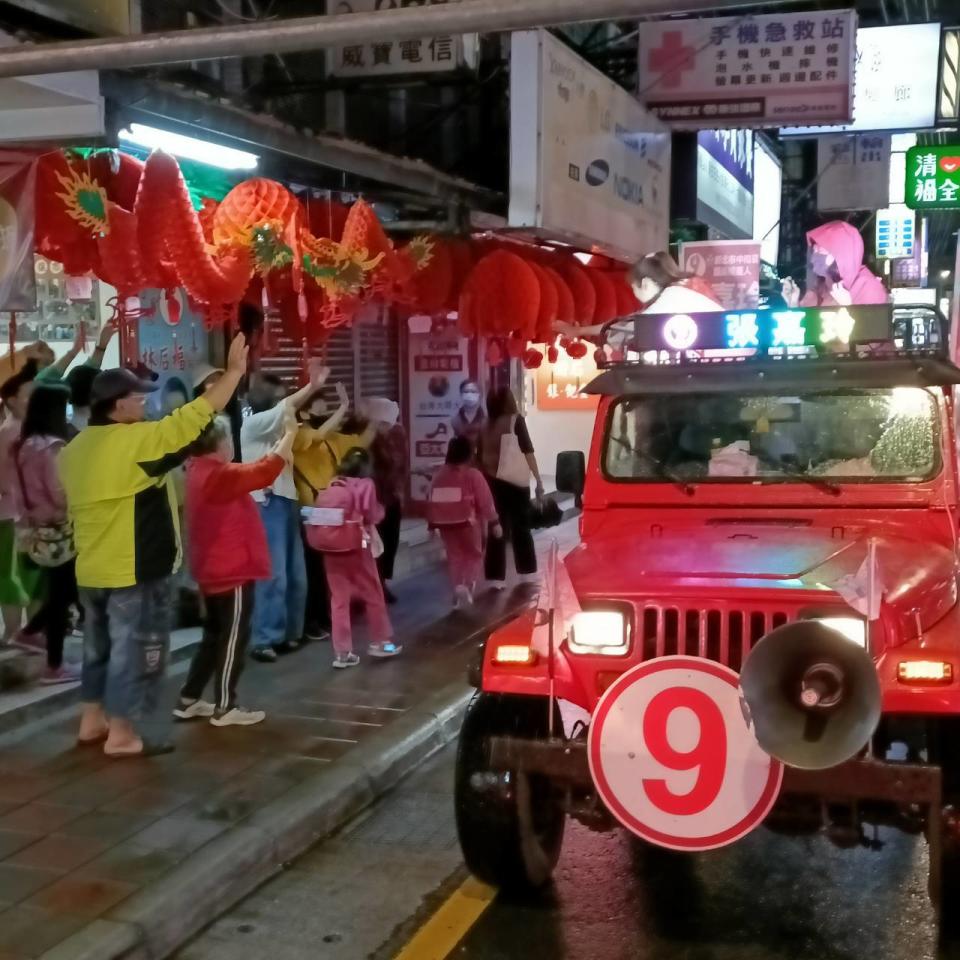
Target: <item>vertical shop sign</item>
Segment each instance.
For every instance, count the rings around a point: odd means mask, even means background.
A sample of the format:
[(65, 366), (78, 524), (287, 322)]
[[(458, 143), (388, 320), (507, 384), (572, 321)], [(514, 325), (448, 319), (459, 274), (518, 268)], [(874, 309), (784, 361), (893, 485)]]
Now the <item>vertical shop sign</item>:
[(818, 208), (821, 212), (884, 208), (889, 202), (889, 183), (891, 156), (891, 139), (889, 135), (875, 134), (864, 134), (823, 136), (818, 139), (818, 175), (817, 194)]
[(36, 309), (36, 289), (34, 265), (34, 219), (35, 167), (34, 158), (23, 154), (0, 153), (0, 311), (32, 311)]
[(464, 380), (469, 379), (469, 341), (460, 335), (456, 323), (444, 318), (434, 318), (429, 332), (410, 332), (408, 344), (408, 383), (411, 465), (411, 496), (414, 501), (426, 502), (434, 473), (444, 461), (448, 444), (453, 435), (451, 420), (459, 408), (460, 387)]
[(738, 17), (657, 21), (643, 25), (640, 35), (639, 68), (639, 96), (652, 113), (678, 129), (850, 122), (853, 111), (853, 85), (857, 15), (851, 9)]
[(761, 252), (761, 243), (750, 240), (745, 241), (712, 241), (683, 243), (680, 248), (680, 265), (683, 270), (705, 281), (714, 291), (723, 307), (728, 310), (758, 308)]
[(598, 369), (591, 355), (578, 359), (572, 358), (562, 352), (555, 364), (543, 363), (536, 371), (536, 408), (542, 411), (591, 411), (597, 409), (599, 397), (581, 392), (597, 375)]

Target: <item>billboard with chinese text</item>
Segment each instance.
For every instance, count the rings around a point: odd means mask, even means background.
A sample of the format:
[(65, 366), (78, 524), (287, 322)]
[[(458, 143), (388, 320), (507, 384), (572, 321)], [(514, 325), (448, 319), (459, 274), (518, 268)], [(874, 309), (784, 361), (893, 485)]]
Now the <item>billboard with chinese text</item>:
[(724, 309), (757, 308), (759, 301), (759, 291), (761, 244), (751, 240), (741, 241), (711, 241), (684, 243), (680, 245), (680, 265), (683, 270), (700, 278), (710, 285)]
[(736, 126), (779, 127), (787, 124), (849, 122), (851, 118), (857, 16), (853, 10), (833, 10), (738, 17), (657, 21), (645, 24), (640, 32), (639, 97), (654, 114), (678, 129), (699, 129)]
[(823, 136), (818, 139), (818, 165), (817, 202), (819, 211), (873, 210), (889, 204), (889, 187), (891, 156), (891, 140), (889, 136), (878, 134), (842, 134), (833, 136)]
[(939, 209), (960, 209), (960, 144), (942, 146), (919, 146), (911, 148), (906, 155), (905, 204), (913, 210)]

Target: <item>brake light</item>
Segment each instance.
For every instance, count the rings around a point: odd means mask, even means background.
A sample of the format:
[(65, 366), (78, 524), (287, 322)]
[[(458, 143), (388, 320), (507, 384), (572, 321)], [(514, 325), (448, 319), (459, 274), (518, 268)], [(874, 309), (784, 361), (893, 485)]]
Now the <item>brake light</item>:
[(901, 682), (914, 683), (930, 683), (934, 684), (949, 683), (953, 682), (953, 667), (950, 662), (929, 660), (921, 661), (900, 661), (898, 669), (898, 677)]
[(524, 665), (529, 665), (535, 662), (536, 658), (536, 652), (526, 645), (516, 644), (504, 644), (497, 647), (494, 654), (494, 662), (501, 664)]

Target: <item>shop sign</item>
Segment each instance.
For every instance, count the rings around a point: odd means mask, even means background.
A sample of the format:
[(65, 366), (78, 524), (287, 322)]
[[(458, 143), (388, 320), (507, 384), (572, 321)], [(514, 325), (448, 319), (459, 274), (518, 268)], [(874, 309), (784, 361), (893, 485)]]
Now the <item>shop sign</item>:
[(909, 258), (914, 257), (916, 217), (915, 212), (903, 205), (876, 211), (876, 256), (882, 259), (894, 259)]
[(629, 261), (667, 246), (669, 231), (670, 175), (670, 132), (644, 109), (632, 95), (587, 63), (556, 38), (543, 30), (513, 33), (511, 40), (510, 111), (511, 134), (509, 226), (539, 237), (571, 243)]
[(889, 185), (891, 154), (891, 140), (889, 136), (878, 134), (856, 134), (852, 135), (821, 136), (818, 141), (818, 176), (817, 193), (818, 209), (823, 212), (883, 208), (889, 203)]
[[(328, 74), (343, 78), (434, 73), (446, 72), (476, 65), (478, 56), (478, 39), (476, 34), (440, 36), (394, 40), (384, 33), (366, 41), (334, 48), (329, 54)], [(458, 2), (462, 0), (342, 0), (328, 4), (330, 14), (369, 13), (409, 7), (421, 7)]]
[(697, 135), (697, 220), (720, 231), (733, 239), (750, 238), (753, 228), (754, 192), (754, 138), (751, 130), (734, 129), (730, 130), (702, 131)]
[(469, 378), (469, 341), (460, 335), (456, 322), (437, 318), (426, 332), (416, 332), (411, 328), (408, 343), (408, 383), (411, 466), (411, 496), (414, 501), (426, 502), (434, 473), (444, 462), (449, 442), (454, 435), (451, 420), (460, 407), (460, 386)]
[(640, 32), (639, 81), (640, 97), (652, 112), (673, 127), (680, 129), (701, 129), (722, 126), (777, 127), (793, 123), (849, 122), (852, 117), (852, 96), (857, 16), (852, 9), (739, 17), (656, 21), (644, 24)]
[(960, 209), (960, 143), (943, 146), (916, 146), (907, 151), (905, 201), (908, 207), (915, 210), (940, 209)]
[(938, 61), (940, 56), (941, 28), (939, 23), (924, 23), (865, 28), (858, 29), (856, 37), (856, 64), (852, 123), (843, 126), (794, 127), (781, 129), (781, 135), (813, 136), (822, 133), (857, 132), (924, 129), (934, 125), (937, 95)]
[(577, 359), (572, 358), (562, 352), (555, 364), (543, 363), (536, 371), (536, 408), (541, 411), (594, 411), (598, 404), (598, 397), (580, 392), (596, 377), (598, 371), (592, 355)]
[(759, 302), (759, 291), (761, 244), (752, 240), (742, 241), (712, 241), (683, 243), (680, 248), (680, 264), (683, 270), (704, 280), (713, 290), (724, 308), (732, 310), (757, 307)]
[(0, 311), (34, 311), (36, 307), (36, 287), (34, 265), (34, 208), (35, 158), (26, 154), (4, 153), (0, 155)]
[(148, 414), (153, 418), (158, 418), (180, 405), (182, 398), (192, 399), (194, 374), (200, 366), (208, 363), (208, 334), (203, 316), (193, 310), (183, 290), (177, 290), (174, 295), (180, 303), (179, 319), (175, 323), (171, 317), (165, 291), (147, 290), (140, 295), (140, 305), (145, 314), (138, 320), (135, 357), (158, 376), (158, 391), (148, 397)]
[(761, 243), (761, 259), (767, 263), (774, 265), (778, 264), (782, 199), (782, 165), (770, 147), (758, 136), (755, 140), (754, 163), (754, 217), (752, 238)]

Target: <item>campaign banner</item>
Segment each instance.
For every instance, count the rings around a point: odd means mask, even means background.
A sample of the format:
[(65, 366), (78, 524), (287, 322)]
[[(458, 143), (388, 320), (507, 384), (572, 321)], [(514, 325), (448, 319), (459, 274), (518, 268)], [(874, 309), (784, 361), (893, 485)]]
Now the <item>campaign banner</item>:
[(854, 10), (830, 10), (738, 17), (656, 21), (644, 24), (639, 34), (639, 96), (651, 112), (676, 129), (698, 129), (736, 126), (775, 127), (796, 124), (850, 123), (853, 115), (853, 89), (857, 16)]
[(710, 241), (683, 243), (680, 247), (680, 265), (683, 270), (704, 280), (714, 291), (725, 310), (753, 309), (758, 307), (761, 252), (761, 242), (747, 240), (743, 241)]
[(446, 318), (434, 318), (428, 332), (410, 331), (408, 343), (408, 397), (411, 476), (411, 497), (413, 501), (426, 502), (434, 473), (444, 462), (449, 442), (454, 435), (451, 420), (460, 406), (460, 386), (469, 378), (469, 341), (461, 336), (456, 323)]
[(36, 308), (36, 287), (34, 267), (34, 228), (35, 158), (26, 154), (5, 153), (0, 156), (0, 311), (33, 312)]

